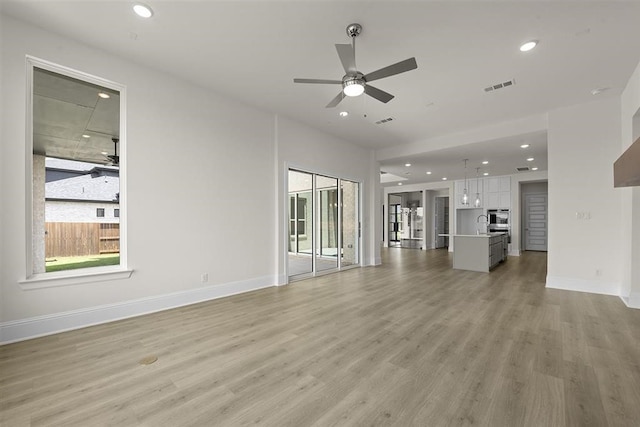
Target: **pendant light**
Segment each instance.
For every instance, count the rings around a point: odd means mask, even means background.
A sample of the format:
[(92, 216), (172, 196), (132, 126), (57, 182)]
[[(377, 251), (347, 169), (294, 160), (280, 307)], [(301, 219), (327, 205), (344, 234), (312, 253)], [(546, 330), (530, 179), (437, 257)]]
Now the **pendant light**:
[(479, 167), (477, 167), (476, 170), (476, 188), (477, 192), (476, 193), (476, 197), (474, 203), (474, 207), (478, 208), (481, 206), (481, 202), (479, 194), (479, 182), (478, 178), (479, 172)]
[(467, 163), (468, 159), (464, 159), (465, 178), (463, 194), (461, 201), (462, 206), (468, 206), (469, 204), (469, 200), (467, 188)]

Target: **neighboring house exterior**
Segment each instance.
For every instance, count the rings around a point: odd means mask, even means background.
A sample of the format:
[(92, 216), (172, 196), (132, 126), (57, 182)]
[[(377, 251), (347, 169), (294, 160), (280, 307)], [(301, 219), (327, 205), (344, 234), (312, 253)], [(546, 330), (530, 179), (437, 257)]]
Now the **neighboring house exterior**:
[(51, 158), (47, 158), (45, 164), (46, 169), (45, 186), (45, 222), (108, 223), (119, 223), (119, 171), (117, 167), (97, 164)]

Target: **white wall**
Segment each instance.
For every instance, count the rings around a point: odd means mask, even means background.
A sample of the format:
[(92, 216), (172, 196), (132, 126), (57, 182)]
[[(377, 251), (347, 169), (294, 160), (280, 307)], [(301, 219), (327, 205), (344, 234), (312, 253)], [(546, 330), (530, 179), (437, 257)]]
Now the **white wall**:
[[(620, 225), (616, 218), (622, 207), (621, 193), (613, 187), (613, 163), (620, 154), (621, 128), (621, 110), (619, 97), (612, 97), (585, 104), (554, 110), (549, 113), (548, 147), (549, 213), (548, 273), (546, 286), (616, 295), (620, 294), (622, 275), (622, 253)], [(589, 213), (590, 219), (577, 220), (576, 212)]]
[[(622, 198), (622, 206), (619, 218), (622, 227), (621, 231), (623, 263), (623, 272), (621, 296), (627, 305), (636, 308), (640, 308), (640, 187), (617, 188)], [(622, 95), (622, 131), (621, 146), (618, 153), (622, 154), (636, 139), (640, 138), (640, 64), (631, 77)]]
[(379, 243), (380, 233), (374, 224), (380, 224), (380, 213), (376, 207), (380, 207), (379, 195), (379, 168), (373, 161), (373, 153), (369, 150), (353, 145), (327, 134), (309, 128), (293, 120), (279, 116), (276, 119), (276, 150), (277, 198), (278, 202), (277, 206), (278, 228), (274, 237), (278, 243), (278, 255), (276, 267), (278, 272), (278, 283), (282, 284), (287, 282), (286, 271), (287, 219), (287, 187), (286, 182), (287, 172), (290, 168), (342, 178), (361, 183), (362, 241), (363, 265), (376, 265), (380, 263), (380, 247)]
[[(1, 15), (1, 39), (12, 41), (2, 45), (2, 114), (0, 176), (0, 200), (5, 201), (2, 206), (0, 274), (0, 343), (134, 315), (276, 284), (282, 271), (277, 268), (279, 256), (275, 249), (282, 249), (278, 235), (287, 238), (279, 227), (286, 192), (280, 183), (285, 161), (298, 166), (330, 172), (364, 182), (363, 197), (368, 204), (373, 186), (370, 178), (375, 168), (372, 155), (345, 142), (329, 138), (302, 125), (280, 120), (279, 136), (274, 115), (256, 110), (170, 76)], [(25, 58), (27, 54), (126, 85), (127, 104), (126, 119), (128, 266), (135, 271), (130, 279), (27, 289), (19, 282), (25, 278), (25, 241), (28, 231), (25, 222), (25, 103), (26, 95)], [(158, 200), (171, 200), (172, 209), (158, 209)], [(372, 215), (365, 207), (365, 233)], [(367, 260), (376, 259), (370, 248), (365, 248)], [(201, 283), (202, 273), (208, 273), (208, 283)]]

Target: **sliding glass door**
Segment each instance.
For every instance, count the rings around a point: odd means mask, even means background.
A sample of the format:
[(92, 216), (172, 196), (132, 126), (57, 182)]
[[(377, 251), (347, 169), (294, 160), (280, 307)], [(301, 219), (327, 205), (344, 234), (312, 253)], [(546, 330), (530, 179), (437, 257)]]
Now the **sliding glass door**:
[(288, 276), (294, 278), (312, 276), (317, 273), (335, 271), (350, 266), (358, 265), (360, 256), (359, 184), (351, 181), (295, 170), (289, 170), (288, 249)]
[(341, 180), (340, 183), (341, 228), (341, 266), (358, 265), (360, 256), (359, 245), (360, 230), (359, 211), (359, 184), (355, 182), (345, 180)]
[(316, 248), (316, 271), (321, 271), (334, 269), (338, 268), (338, 179), (316, 175), (316, 197), (318, 209), (317, 234), (318, 238)]
[(313, 174), (290, 170), (288, 178), (289, 186), (289, 237), (288, 241), (289, 265), (289, 275), (293, 276), (300, 275), (309, 274), (313, 272), (313, 182)]

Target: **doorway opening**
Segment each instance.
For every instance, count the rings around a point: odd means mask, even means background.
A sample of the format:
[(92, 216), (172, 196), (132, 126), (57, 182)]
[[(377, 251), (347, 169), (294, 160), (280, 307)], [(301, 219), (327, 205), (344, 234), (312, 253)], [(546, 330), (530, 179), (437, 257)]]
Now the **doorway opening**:
[(388, 225), (389, 234), (388, 237), (388, 246), (417, 249), (422, 249), (424, 238), (424, 208), (422, 205), (422, 191), (389, 194), (388, 199), (389, 212)]
[(548, 237), (548, 182), (533, 182), (531, 183), (522, 183), (521, 187), (522, 203), (522, 249), (526, 251), (547, 251)]
[(449, 248), (449, 196), (435, 196), (435, 207), (434, 220), (435, 224), (434, 237), (435, 244), (434, 245), (435, 249), (445, 248)]
[(288, 223), (288, 276), (291, 280), (309, 277), (322, 273), (338, 271), (342, 269), (360, 265), (360, 210), (359, 206), (360, 186), (358, 182), (292, 169), (288, 170)]

